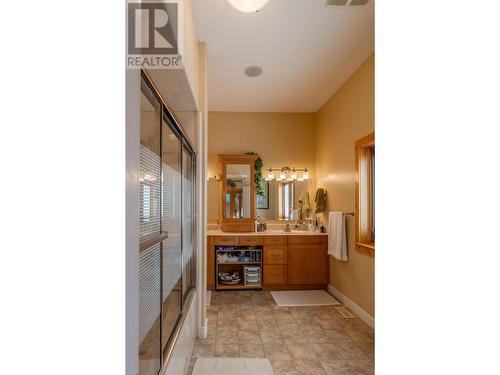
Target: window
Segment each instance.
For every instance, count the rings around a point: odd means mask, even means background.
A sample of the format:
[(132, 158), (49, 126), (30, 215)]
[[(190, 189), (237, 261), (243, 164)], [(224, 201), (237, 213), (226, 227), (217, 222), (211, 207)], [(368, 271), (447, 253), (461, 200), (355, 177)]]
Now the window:
[(355, 188), (356, 192), (356, 249), (360, 252), (374, 257), (375, 247), (375, 151), (374, 132), (355, 142), (355, 158), (356, 180)]
[(279, 185), (280, 212), (279, 219), (290, 219), (292, 215), (292, 212), (294, 208), (294, 186), (293, 181), (289, 182), (284, 182)]

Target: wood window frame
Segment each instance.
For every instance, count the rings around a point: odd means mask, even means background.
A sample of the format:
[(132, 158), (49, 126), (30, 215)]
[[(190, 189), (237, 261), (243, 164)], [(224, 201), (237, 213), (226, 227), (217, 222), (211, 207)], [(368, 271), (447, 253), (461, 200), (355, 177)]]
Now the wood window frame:
[(372, 181), (372, 152), (375, 148), (375, 134), (374, 132), (364, 137), (359, 139), (355, 143), (355, 192), (356, 218), (355, 222), (356, 226), (355, 231), (355, 245), (357, 251), (370, 256), (374, 256), (375, 252), (375, 241), (372, 234), (372, 204), (374, 197), (372, 195), (374, 181)]

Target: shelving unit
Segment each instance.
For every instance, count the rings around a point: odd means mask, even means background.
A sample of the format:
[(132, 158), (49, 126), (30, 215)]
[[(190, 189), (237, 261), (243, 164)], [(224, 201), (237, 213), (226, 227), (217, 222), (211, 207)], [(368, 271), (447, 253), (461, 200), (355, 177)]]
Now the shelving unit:
[[(262, 277), (263, 247), (261, 246), (215, 246), (216, 288), (218, 290), (243, 289), (262, 289)], [(259, 285), (246, 286), (245, 283), (244, 266), (246, 265), (260, 267), (260, 281)], [(241, 280), (238, 284), (229, 285), (221, 283), (219, 277), (219, 272), (227, 272), (231, 274), (234, 272), (238, 272), (240, 276)], [(220, 261), (220, 255), (222, 254), (230, 256), (242, 256), (251, 259), (248, 261)]]

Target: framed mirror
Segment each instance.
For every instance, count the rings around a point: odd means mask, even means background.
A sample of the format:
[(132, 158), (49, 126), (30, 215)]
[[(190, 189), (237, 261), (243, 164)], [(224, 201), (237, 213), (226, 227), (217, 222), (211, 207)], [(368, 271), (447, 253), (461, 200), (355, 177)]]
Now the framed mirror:
[(225, 207), (226, 217), (234, 219), (243, 218), (250, 218), (251, 216), (250, 198), (251, 190), (251, 179), (250, 175), (251, 171), (250, 165), (246, 164), (226, 164), (226, 188)]
[(222, 165), (222, 192), (221, 196), (222, 204), (222, 230), (232, 232), (247, 232), (255, 230), (255, 190), (254, 165), (257, 155), (219, 155), (219, 160)]
[[(298, 220), (299, 209), (307, 205), (310, 207), (314, 198), (312, 194), (311, 180), (307, 180), (299, 181), (295, 180), (291, 181), (278, 181), (274, 180), (268, 181), (263, 180), (263, 185), (266, 192), (266, 198), (257, 197), (257, 208), (256, 215), (261, 217), (265, 220)], [(261, 204), (258, 203), (261, 199)]]

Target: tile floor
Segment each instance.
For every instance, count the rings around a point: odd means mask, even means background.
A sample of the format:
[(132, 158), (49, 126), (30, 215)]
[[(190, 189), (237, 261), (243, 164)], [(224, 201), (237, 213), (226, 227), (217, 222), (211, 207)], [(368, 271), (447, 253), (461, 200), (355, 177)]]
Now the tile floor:
[(188, 373), (190, 375), (197, 357), (262, 357), (270, 359), (275, 375), (287, 374), (328, 375), (361, 375), (374, 373), (374, 330), (358, 318), (347, 319), (338, 313), (334, 306), (296, 307), (278, 307), (268, 291), (222, 291), (212, 292), (211, 303), (207, 308), (209, 327), (208, 338), (196, 340)]

